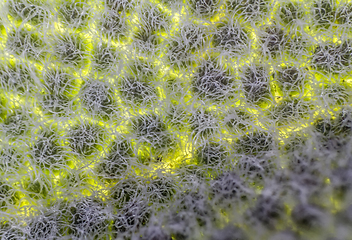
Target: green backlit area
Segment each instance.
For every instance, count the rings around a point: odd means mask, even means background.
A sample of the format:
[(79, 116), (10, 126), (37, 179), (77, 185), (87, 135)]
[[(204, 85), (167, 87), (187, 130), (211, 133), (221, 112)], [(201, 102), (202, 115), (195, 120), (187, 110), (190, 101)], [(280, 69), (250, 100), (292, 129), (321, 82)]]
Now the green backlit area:
[(348, 239), (351, 233), (348, 224), (352, 224), (352, 165), (351, 156), (352, 107), (352, 4), (347, 1), (327, 0), (304, 1), (286, 0), (54, 0), (6, 0), (0, 4), (0, 239), (7, 239), (207, 239), (211, 240), (244, 239)]

